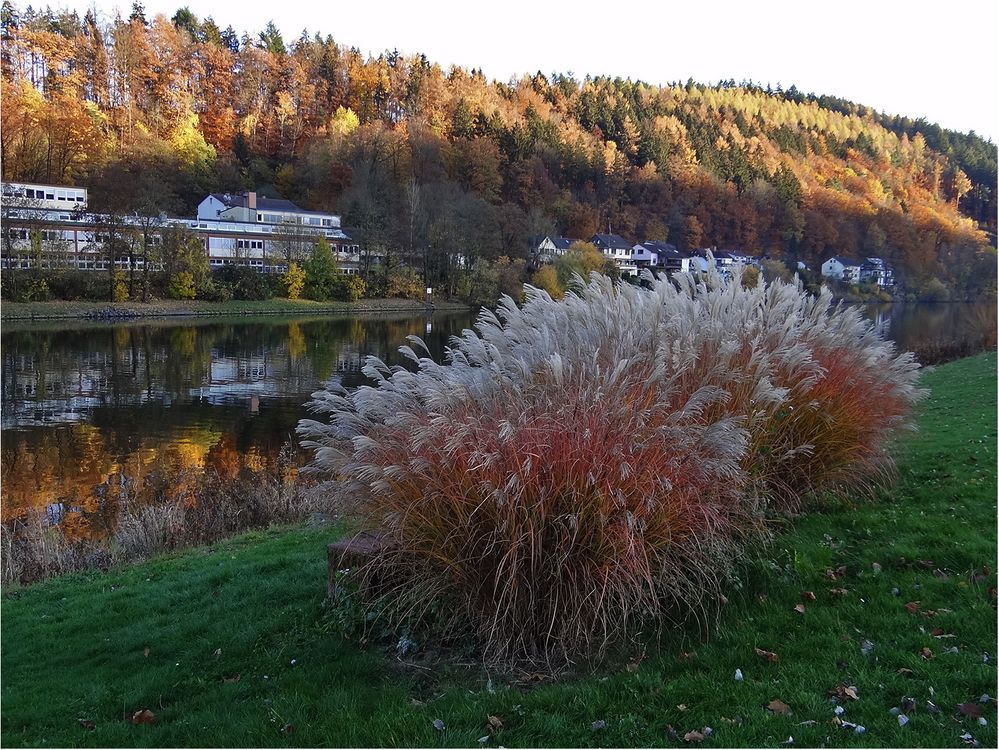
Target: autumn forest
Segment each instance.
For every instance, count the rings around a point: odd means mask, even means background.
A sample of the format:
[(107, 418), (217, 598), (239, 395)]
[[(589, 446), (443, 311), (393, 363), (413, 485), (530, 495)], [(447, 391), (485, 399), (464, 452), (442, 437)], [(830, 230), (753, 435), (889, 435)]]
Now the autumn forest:
[[(531, 236), (553, 234), (582, 238), (610, 230), (632, 241), (665, 240), (683, 249), (714, 246), (816, 266), (829, 256), (882, 256), (896, 267), (903, 291), (929, 299), (969, 299), (995, 295), (997, 151), (993, 142), (836, 98), (743, 82), (649, 84), (628, 80), (539, 73), (509, 82), (488, 81), (477, 69), (443, 69), (427, 56), (385, 52), (373, 58), (317, 32), (286, 40), (272, 23), (254, 35), (237, 35), (224, 19), (199, 18), (187, 8), (151, 19), (137, 3), (129, 16), (109, 20), (70, 11), (33, 10), (2, 3), (2, 179), (87, 186), (96, 206), (113, 201), (120, 210), (190, 215), (207, 192), (253, 190), (316, 210), (335, 211), (364, 246), (377, 247), (389, 266), (411, 257), (528, 258)], [(455, 270), (429, 261), (427, 284)]]

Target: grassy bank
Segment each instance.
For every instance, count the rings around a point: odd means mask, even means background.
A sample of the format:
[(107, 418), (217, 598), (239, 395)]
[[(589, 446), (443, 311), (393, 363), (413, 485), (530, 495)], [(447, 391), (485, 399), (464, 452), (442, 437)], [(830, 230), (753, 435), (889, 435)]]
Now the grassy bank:
[[(268, 300), (234, 300), (226, 302), (217, 302), (174, 300), (159, 300), (147, 303), (135, 302), (118, 303), (75, 301), (53, 301), (24, 303), (5, 301), (0, 306), (0, 320), (83, 318), (105, 315), (110, 309), (115, 317), (215, 316), (280, 314), (356, 313), (391, 311), (426, 311), (427, 305), (422, 302), (403, 299), (364, 299), (355, 303), (339, 302), (318, 302), (310, 300), (276, 298)], [(440, 310), (466, 310), (469, 306), (458, 303), (436, 301), (433, 307)]]
[[(778, 747), (793, 736), (795, 746), (963, 746), (966, 731), (984, 746), (996, 746), (994, 702), (978, 702), (983, 693), (995, 694), (996, 422), (996, 355), (992, 353), (944, 365), (922, 377), (931, 394), (920, 406), (920, 431), (900, 444), (899, 483), (875, 503), (837, 502), (789, 527), (732, 590), (718, 629), (705, 642), (696, 636), (666, 635), (645, 657), (597, 672), (550, 679), (544, 674), (485, 675), (473, 667), (444, 666), (421, 654), (403, 658), (341, 638), (323, 606), (326, 544), (338, 531), (320, 524), (257, 532), (214, 546), (110, 572), (73, 575), (7, 593), (4, 602), (0, 739), (4, 746), (475, 746), (482, 736), (486, 746), (680, 746), (687, 731), (713, 728), (701, 745)], [(835, 705), (827, 694), (839, 685), (855, 688), (857, 700), (842, 695), (843, 720), (866, 727), (864, 733), (833, 723)], [(153, 712), (155, 724), (134, 724), (124, 719), (144, 709)], [(905, 727), (890, 711), (910, 698)], [(790, 715), (763, 708), (777, 698), (790, 708)], [(485, 726), (490, 715), (502, 722), (492, 737)], [(756, 648), (777, 654), (776, 662), (757, 655)]]

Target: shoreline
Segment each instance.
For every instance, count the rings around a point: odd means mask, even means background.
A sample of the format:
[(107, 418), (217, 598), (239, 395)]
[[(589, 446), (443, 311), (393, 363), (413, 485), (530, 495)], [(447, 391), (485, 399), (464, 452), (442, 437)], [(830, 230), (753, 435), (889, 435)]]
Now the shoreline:
[(23, 322), (53, 320), (77, 320), (95, 322), (125, 322), (138, 319), (159, 318), (189, 318), (235, 316), (321, 314), (359, 314), (393, 312), (429, 313), (468, 311), (470, 307), (462, 303), (446, 301), (432, 304), (400, 298), (388, 298), (364, 300), (355, 303), (345, 302), (317, 302), (309, 300), (290, 300), (283, 297), (269, 300), (244, 300), (225, 302), (162, 300), (144, 303), (134, 302), (117, 303), (84, 301), (4, 302), (0, 305), (0, 322)]

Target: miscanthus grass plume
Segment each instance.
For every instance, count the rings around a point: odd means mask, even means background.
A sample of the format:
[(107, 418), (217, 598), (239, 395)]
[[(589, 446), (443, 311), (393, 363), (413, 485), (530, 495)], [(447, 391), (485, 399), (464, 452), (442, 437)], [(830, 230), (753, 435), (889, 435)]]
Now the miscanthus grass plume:
[[(342, 501), (364, 530), (380, 532), (385, 547), (365, 565), (362, 589), (372, 606), (407, 624), (430, 618), (440, 632), (473, 636), (487, 661), (515, 658), (567, 658), (600, 651), (639, 624), (706, 620), (745, 543), (765, 537), (768, 512), (801, 509), (817, 491), (868, 486), (890, 476), (889, 440), (919, 395), (912, 355), (897, 355), (854, 310), (832, 307), (831, 296), (808, 297), (799, 285), (778, 283), (751, 289), (711, 274), (702, 281), (683, 275), (673, 281), (645, 278), (643, 286), (616, 284), (599, 275), (559, 302), (531, 287), (522, 308), (504, 297), (495, 313), (484, 310), (475, 327), (453, 340), (444, 365), (403, 346), (414, 368), (390, 367), (370, 357), (364, 371), (377, 385), (348, 392), (334, 385), (315, 394), (311, 407), (324, 420), (303, 420), (298, 431), (315, 453), (313, 467), (341, 478)], [(427, 353), (419, 338), (411, 345)]]

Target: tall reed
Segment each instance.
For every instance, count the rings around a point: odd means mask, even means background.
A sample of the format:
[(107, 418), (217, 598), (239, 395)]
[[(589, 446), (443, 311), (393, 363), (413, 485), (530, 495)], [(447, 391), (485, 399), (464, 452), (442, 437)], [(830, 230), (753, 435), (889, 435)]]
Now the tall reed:
[(832, 308), (828, 294), (810, 299), (799, 286), (778, 283), (749, 290), (711, 274), (701, 281), (681, 276), (676, 283), (646, 278), (647, 290), (596, 276), (560, 302), (532, 287), (522, 308), (505, 297), (496, 314), (485, 310), (472, 330), (453, 340), (444, 365), (403, 346), (416, 371), (369, 359), (364, 372), (378, 383), (348, 393), (335, 385), (314, 395), (312, 407), (324, 420), (303, 420), (298, 431), (316, 454), (312, 468), (337, 475), (362, 530), (381, 532), (386, 544), (365, 567), (368, 598), (401, 621), (412, 622), (431, 614), (441, 632), (471, 633), (488, 659), (566, 656), (601, 650), (639, 620), (673, 621), (706, 616), (743, 543), (764, 534), (767, 508), (794, 509), (819, 488), (860, 484), (851, 467), (866, 478), (891, 466), (885, 444), (917, 396), (912, 357), (898, 356), (850, 311)]

